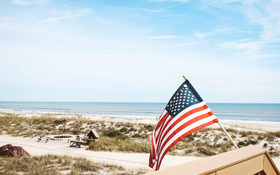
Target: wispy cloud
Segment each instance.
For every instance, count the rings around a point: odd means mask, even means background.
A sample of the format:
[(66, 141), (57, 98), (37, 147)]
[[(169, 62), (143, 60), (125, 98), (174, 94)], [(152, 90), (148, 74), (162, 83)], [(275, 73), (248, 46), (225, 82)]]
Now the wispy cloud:
[(143, 8), (126, 8), (124, 9), (133, 10), (140, 11), (150, 13), (159, 13), (167, 10), (166, 9), (166, 8), (159, 9), (155, 9)]
[(257, 52), (263, 47), (263, 43), (258, 41), (251, 41), (242, 40), (238, 41), (230, 41), (222, 43), (221, 46), (228, 49), (235, 50), (242, 50), (246, 52), (246, 53), (255, 54), (255, 56)]
[(210, 36), (217, 34), (226, 33), (230, 30), (228, 29), (219, 28), (213, 31), (205, 32), (196, 31), (194, 32), (194, 36), (199, 39), (204, 39), (209, 36)]
[(195, 31), (194, 33), (195, 37), (197, 37), (199, 39), (203, 39), (207, 36), (212, 35), (212, 33), (210, 32), (206, 32), (202, 33), (204, 32)]
[(279, 11), (280, 7), (280, 1), (276, 0), (271, 0), (269, 1), (254, 1), (242, 2), (242, 11), (247, 18), (251, 24), (253, 24), (261, 26), (263, 30), (261, 33), (261, 39), (266, 42), (279, 42), (280, 40), (280, 15)]
[(248, 1), (240, 0), (220, 0), (216, 1), (212, 1), (207, 5), (215, 6), (221, 8), (225, 7), (223, 5), (227, 4), (234, 3), (239, 5), (238, 8), (233, 9), (238, 11), (245, 16), (246, 21), (248, 25), (255, 26), (260, 26), (262, 30), (259, 35), (259, 39), (266, 43), (279, 42), (280, 40), (280, 15), (279, 11), (280, 7), (280, 1), (278, 0), (246, 0)]
[(88, 9), (80, 9), (74, 13), (65, 12), (65, 14), (60, 16), (52, 17), (40, 20), (40, 22), (54, 22), (62, 20), (64, 20), (72, 18), (79, 17), (85, 15), (86, 15), (92, 12), (92, 10), (87, 8)]
[(149, 38), (151, 39), (174, 39), (181, 38), (181, 36), (175, 35), (161, 35), (157, 36), (153, 36)]
[(160, 2), (178, 2), (185, 3), (189, 1), (190, 0), (151, 0), (149, 1)]
[(172, 5), (165, 7), (156, 9), (146, 8), (130, 8), (132, 7), (128, 8), (123, 8), (123, 9), (136, 11), (140, 11), (148, 13), (156, 13), (167, 12), (168, 10), (169, 9), (179, 6), (179, 4), (174, 4), (176, 5)]
[(18, 5), (22, 6), (35, 5), (40, 5), (45, 3), (50, 0), (11, 0), (12, 3)]
[(176, 46), (192, 46), (201, 44), (201, 42), (195, 41), (191, 42), (189, 42), (177, 43)]
[[(245, 34), (249, 34), (253, 38), (247, 39), (249, 38), (234, 40), (226, 41), (219, 45), (224, 48), (242, 51), (255, 57), (261, 57), (263, 49), (273, 43), (276, 43), (280, 41), (280, 15), (279, 11), (280, 7), (280, 1), (276, 0), (250, 0), (246, 1), (240, 0), (227, 0), (207, 1), (204, 2), (208, 2), (209, 7), (214, 6), (222, 9), (224, 8), (226, 9), (231, 3), (235, 4), (233, 11), (238, 12), (245, 17), (243, 22), (246, 23), (246, 29), (239, 29), (231, 30), (235, 33)], [(202, 39), (206, 37), (211, 35), (211, 33), (206, 33), (196, 32), (195, 35), (197, 38)], [(257, 26), (260, 30), (253, 29)]]

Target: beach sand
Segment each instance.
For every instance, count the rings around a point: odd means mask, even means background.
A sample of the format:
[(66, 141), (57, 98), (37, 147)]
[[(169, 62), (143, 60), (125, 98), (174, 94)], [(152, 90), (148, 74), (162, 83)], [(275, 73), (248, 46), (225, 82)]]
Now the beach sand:
[[(151, 170), (148, 166), (149, 154), (145, 153), (135, 153), (113, 152), (98, 152), (85, 150), (85, 147), (79, 148), (74, 148), (69, 146), (67, 139), (61, 140), (51, 140), (47, 143), (41, 142), (37, 142), (37, 138), (19, 137), (14, 137), (6, 135), (0, 135), (0, 146), (7, 144), (13, 144), (11, 145), (21, 146), (32, 155), (43, 155), (47, 154), (64, 155), (72, 156), (77, 157), (83, 157), (96, 162), (109, 163), (122, 166), (128, 169), (134, 169), (138, 168), (145, 169), (151, 172)], [(272, 131), (280, 131), (280, 125), (277, 123), (244, 122), (222, 121), (226, 128), (233, 128), (249, 130)], [(88, 114), (79, 115), (79, 117), (86, 119), (103, 120), (113, 122), (128, 122), (156, 124), (156, 119), (143, 119), (139, 118), (135, 120), (125, 117), (119, 117), (107, 116)], [(166, 155), (163, 160), (161, 168), (168, 167), (184, 163), (199, 159), (202, 157), (188, 156), (176, 156)], [(19, 116), (26, 117), (39, 117), (42, 113), (36, 113), (18, 112)], [(76, 114), (58, 114), (57, 117), (69, 117), (69, 118), (77, 116)], [(278, 157), (273, 159), (278, 167), (280, 168), (280, 158)], [(219, 127), (215, 124), (210, 127)]]
[[(122, 166), (128, 169), (135, 169), (140, 168), (150, 170), (148, 166), (149, 154), (145, 153), (133, 153), (111, 152), (97, 152), (85, 150), (85, 147), (79, 148), (74, 148), (69, 146), (67, 139), (63, 140), (51, 140), (47, 143), (43, 142), (37, 142), (36, 138), (15, 137), (4, 135), (0, 135), (0, 147), (8, 143), (14, 145), (23, 147), (27, 151), (32, 155), (44, 155), (49, 154), (60, 155), (64, 155), (76, 157), (83, 157), (96, 162), (108, 163)], [(199, 157), (189, 156), (173, 156), (167, 155), (164, 159), (162, 166), (162, 168), (176, 165), (195, 160), (199, 159)]]
[[(77, 148), (69, 147), (69, 142), (68, 144), (67, 139), (55, 141), (51, 140), (47, 143), (41, 142), (37, 142), (37, 138), (31, 138), (15, 137), (4, 135), (0, 135), (0, 147), (8, 143), (14, 145), (21, 146), (32, 155), (44, 155), (49, 154), (60, 155), (64, 155), (76, 157), (83, 157), (96, 162), (108, 163), (122, 166), (127, 169), (139, 169), (137, 168), (145, 169), (151, 172), (151, 170), (148, 166), (149, 154), (145, 153), (133, 153), (111, 152), (97, 152), (85, 150), (85, 148)], [(163, 160), (161, 168), (169, 167), (181, 164), (199, 159), (202, 157), (188, 156), (176, 156), (166, 155)], [(274, 161), (280, 169), (280, 158), (273, 158)]]

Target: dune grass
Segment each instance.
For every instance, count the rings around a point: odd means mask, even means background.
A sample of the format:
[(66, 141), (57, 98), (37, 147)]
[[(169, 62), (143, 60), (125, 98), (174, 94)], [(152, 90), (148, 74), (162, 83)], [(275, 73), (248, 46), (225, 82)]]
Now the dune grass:
[(138, 142), (132, 139), (126, 138), (122, 139), (111, 137), (103, 136), (101, 137), (100, 137), (98, 141), (90, 143), (90, 144), (87, 149), (89, 150), (100, 151), (109, 151), (126, 152), (130, 152), (149, 153), (150, 151), (150, 144), (148, 141), (142, 142)]
[(88, 160), (84, 158), (79, 158), (67, 156), (47, 155), (42, 156), (24, 157), (16, 158), (4, 157), (0, 157), (0, 174), (7, 175), (19, 174), (38, 175), (57, 175), (66, 174), (70, 175), (79, 174), (89, 174), (96, 175), (103, 174), (114, 175), (143, 174), (145, 173), (145, 170), (139, 169), (133, 171), (124, 169), (123, 167), (110, 164), (105, 164), (93, 162)]
[[(154, 129), (155, 125), (147, 124), (123, 122), (99, 121), (84, 119), (79, 116), (75, 118), (57, 118), (55, 114), (45, 114), (40, 117), (20, 117), (16, 114), (6, 113), (1, 113), (3, 114), (0, 118), (0, 134), (7, 134), (13, 136), (17, 136), (32, 137), (42, 135), (47, 135), (70, 134), (74, 135), (81, 134), (86, 134), (90, 129), (95, 128), (101, 137), (98, 141), (90, 145), (88, 149), (98, 151), (110, 151), (133, 152), (141, 152), (148, 153), (150, 148), (150, 137)], [(176, 144), (169, 152), (169, 154), (176, 155), (183, 155), (206, 156), (214, 155), (234, 149), (233, 145), (231, 144), (226, 136), (221, 129), (215, 128), (205, 128), (203, 129), (191, 134), (181, 141)], [(261, 146), (269, 152), (274, 157), (280, 156), (280, 131), (274, 132), (240, 130), (231, 128), (227, 128), (227, 130), (232, 137), (236, 144), (240, 147), (251, 145), (257, 145)]]

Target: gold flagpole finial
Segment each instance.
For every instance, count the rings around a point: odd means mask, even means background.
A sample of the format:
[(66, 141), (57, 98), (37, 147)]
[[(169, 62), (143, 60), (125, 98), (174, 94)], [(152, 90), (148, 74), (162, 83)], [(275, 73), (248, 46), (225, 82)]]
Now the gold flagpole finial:
[(184, 80), (187, 81), (187, 79), (185, 75), (183, 75)]

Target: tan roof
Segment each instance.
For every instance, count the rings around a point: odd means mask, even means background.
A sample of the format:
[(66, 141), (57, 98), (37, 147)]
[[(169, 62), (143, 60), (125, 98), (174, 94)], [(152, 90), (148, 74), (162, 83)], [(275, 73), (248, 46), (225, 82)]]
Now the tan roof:
[(91, 130), (96, 137), (99, 138), (99, 135), (95, 129), (93, 129)]
[(159, 170), (148, 174), (151, 175), (172, 175), (174, 174), (179, 175), (183, 174), (188, 175), (195, 175), (199, 174), (204, 175), (204, 174), (213, 175), (253, 175), (258, 173), (262, 174), (273, 175), (280, 175), (279, 171), (272, 160), (270, 156), (266, 151), (262, 149), (257, 146), (246, 146), (248, 147), (241, 148), (228, 152), (213, 156), (186, 163), (181, 165), (171, 167)]

